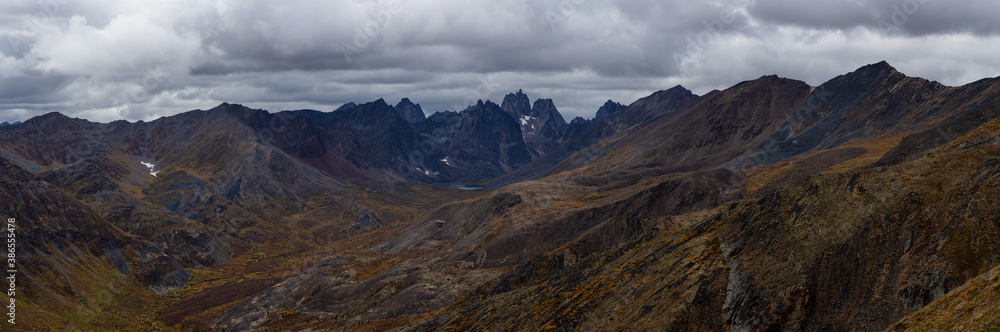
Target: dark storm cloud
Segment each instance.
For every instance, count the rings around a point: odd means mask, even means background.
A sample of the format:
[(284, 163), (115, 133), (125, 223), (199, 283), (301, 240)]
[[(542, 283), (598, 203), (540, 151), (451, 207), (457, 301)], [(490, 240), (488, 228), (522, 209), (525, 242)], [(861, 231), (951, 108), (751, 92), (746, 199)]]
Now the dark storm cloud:
[(875, 17), (877, 13), (874, 8), (870, 8), (870, 1), (820, 0), (815, 0), (806, 2), (793, 0), (757, 0), (751, 8), (751, 14), (759, 20), (770, 23), (788, 24), (813, 28), (840, 29), (849, 29), (861, 26), (872, 26), (877, 24)]
[(459, 109), (480, 99), (498, 101), (507, 93), (522, 89), (533, 98), (552, 98), (567, 117), (590, 116), (609, 98), (627, 104), (652, 92), (681, 84), (700, 94), (771, 73), (804, 80), (813, 85), (866, 64), (886, 60), (905, 73), (956, 85), (1000, 73), (996, 52), (1000, 26), (992, 16), (1000, 5), (981, 0), (953, 3), (936, 0), (838, 1), (744, 0), (687, 1), (607, 0), (343, 0), (339, 1), (193, 0), (116, 1), (112, 0), (12, 0), (0, 4), (0, 121), (15, 121), (53, 110), (98, 121), (152, 119), (193, 109), (210, 108), (224, 101), (275, 111), (298, 108), (333, 109), (346, 102), (365, 102), (381, 98), (392, 104), (407, 96), (430, 112)]
[(816, 0), (807, 2), (792, 0), (757, 0), (751, 8), (751, 14), (761, 21), (774, 24), (787, 24), (808, 28), (831, 29), (851, 29), (861, 27), (905, 33), (910, 35), (919, 36), (947, 33), (970, 33), (980, 35), (990, 35), (1000, 33), (1000, 21), (995, 19), (996, 13), (1000, 12), (1000, 2), (988, 0), (951, 1), (933, 0), (897, 0), (875, 1), (847, 0)]
[(43, 104), (50, 101), (52, 91), (58, 91), (66, 86), (69, 81), (69, 77), (59, 76), (26, 76), (24, 77), (10, 77), (0, 79), (0, 103), (7, 104)]

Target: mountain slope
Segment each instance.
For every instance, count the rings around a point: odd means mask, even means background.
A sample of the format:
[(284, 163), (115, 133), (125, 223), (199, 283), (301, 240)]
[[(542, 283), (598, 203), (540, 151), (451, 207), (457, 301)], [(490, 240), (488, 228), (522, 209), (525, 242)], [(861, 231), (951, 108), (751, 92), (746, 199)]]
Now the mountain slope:
[[(992, 155), (1000, 151), (999, 120), (994, 120), (934, 151), (931, 155), (891, 167), (814, 176), (766, 196), (676, 218), (657, 221), (658, 229), (642, 237), (555, 269), (551, 262), (570, 262), (570, 251), (555, 251), (519, 267), (473, 293), (413, 330), (498, 328), (503, 329), (653, 329), (666, 327), (681, 330), (881, 330), (924, 306), (933, 303), (929, 310), (921, 311), (897, 327), (918, 326), (942, 328), (933, 322), (975, 321), (968, 315), (930, 314), (937, 310), (952, 310), (962, 305), (956, 297), (981, 295), (984, 287), (971, 284), (962, 292), (942, 298), (949, 291), (970, 280), (974, 283), (990, 282), (991, 274), (978, 281), (972, 278), (994, 268), (1000, 243), (1000, 226), (991, 221), (998, 210), (989, 197), (997, 195), (999, 167)], [(976, 327), (992, 321), (979, 319)]]
[[(148, 289), (157, 292), (176, 288), (188, 280), (190, 275), (176, 258), (162, 251), (155, 245), (129, 235), (102, 218), (98, 213), (55, 187), (39, 179), (0, 157), (0, 207), (5, 213), (5, 232), (14, 234), (14, 248), (16, 252), (15, 276), (18, 323), (40, 329), (62, 330), (83, 327), (108, 329), (121, 328), (146, 328), (153, 320), (144, 309), (152, 299), (143, 295)], [(109, 310), (143, 319), (132, 322), (121, 321)], [(15, 227), (8, 230), (6, 218), (13, 218)], [(64, 315), (69, 312), (78, 313), (72, 316)]]
[(873, 137), (895, 131), (911, 131), (920, 129), (936, 121), (973, 108), (980, 101), (994, 99), (998, 94), (997, 80), (986, 80), (977, 82), (961, 87), (949, 87), (920, 78), (909, 77), (899, 72), (884, 61), (863, 67), (851, 73), (834, 78), (816, 88), (805, 103), (801, 105), (787, 122), (756, 150), (728, 164), (729, 169), (742, 169), (771, 163), (814, 151), (833, 148), (853, 140)]
[(609, 187), (617, 183), (633, 183), (641, 178), (672, 173), (714, 168), (757, 146), (787, 120), (796, 106), (802, 103), (809, 94), (810, 88), (805, 82), (766, 76), (756, 80), (743, 82), (723, 91), (715, 91), (702, 97), (670, 115), (655, 118), (645, 125), (634, 129), (622, 137), (602, 147), (603, 152), (592, 152), (599, 158), (586, 165), (565, 174), (576, 178), (577, 182), (602, 183)]

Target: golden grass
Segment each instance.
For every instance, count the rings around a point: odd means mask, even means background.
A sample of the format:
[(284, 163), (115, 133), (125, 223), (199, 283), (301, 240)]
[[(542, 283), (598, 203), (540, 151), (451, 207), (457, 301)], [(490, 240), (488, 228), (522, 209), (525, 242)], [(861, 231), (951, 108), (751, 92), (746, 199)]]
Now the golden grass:
[(844, 171), (852, 169), (872, 163), (877, 161), (899, 144), (902, 139), (911, 134), (911, 132), (899, 132), (880, 136), (875, 138), (851, 141), (839, 147), (859, 147), (866, 150), (865, 154), (856, 158), (839, 163), (830, 167), (823, 171), (823, 173), (828, 173)]

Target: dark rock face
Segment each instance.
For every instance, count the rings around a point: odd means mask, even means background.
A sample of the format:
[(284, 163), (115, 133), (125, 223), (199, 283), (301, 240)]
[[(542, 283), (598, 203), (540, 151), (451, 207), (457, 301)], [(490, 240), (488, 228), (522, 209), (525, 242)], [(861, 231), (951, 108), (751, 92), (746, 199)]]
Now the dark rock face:
[(537, 99), (530, 108), (528, 96), (520, 90), (516, 93), (509, 94), (504, 98), (501, 108), (519, 123), (525, 141), (534, 158), (540, 157), (557, 148), (563, 141), (567, 124), (551, 99)]
[(625, 108), (626, 106), (611, 100), (608, 100), (597, 112), (595, 116), (594, 121), (600, 121), (619, 111), (620, 110)]
[(519, 126), (510, 115), (505, 112), (496, 103), (480, 101), (460, 113), (452, 112), (442, 112), (436, 113), (417, 126), (418, 130), (429, 139), (434, 150), (447, 165), (443, 172), (450, 174), (457, 178), (472, 181), (483, 181), (524, 165), (531, 161), (531, 156), (526, 146)]
[(340, 111), (344, 111), (354, 109), (358, 107), (359, 106), (355, 103), (353, 102), (349, 102), (347, 103), (346, 103), (334, 110), (334, 112)]
[(523, 115), (531, 115), (531, 105), (529, 97), (520, 90), (515, 93), (511, 93), (505, 96), (501, 104), (501, 109), (507, 113), (513, 118), (518, 119)]
[(649, 96), (640, 99), (624, 108), (610, 114), (604, 119), (594, 122), (602, 124), (597, 132), (602, 137), (607, 137), (619, 134), (632, 126), (657, 117), (670, 114), (681, 109), (699, 97), (683, 87), (679, 85), (670, 89), (658, 91)]
[(425, 115), (419, 104), (414, 104), (407, 98), (403, 98), (400, 102), (395, 105), (394, 109), (402, 116), (404, 120), (411, 124), (416, 124), (425, 121), (426, 119)]
[(563, 117), (558, 111), (552, 99), (537, 99), (533, 105), (532, 110), (532, 117), (537, 118), (534, 123), (527, 121), (531, 129), (526, 137), (530, 141), (536, 140), (535, 136), (540, 136), (546, 141), (556, 141), (562, 137), (564, 128), (567, 124)]
[(442, 163), (431, 158), (432, 153), (419, 135), (399, 113), (397, 108), (392, 107), (380, 99), (374, 102), (362, 104), (355, 107), (327, 113), (314, 111), (298, 111), (292, 112), (304, 115), (317, 125), (327, 130), (323, 139), (342, 158), (363, 171), (367, 170), (388, 169), (394, 171), (386, 179), (418, 179), (426, 181), (432, 181), (439, 178), (433, 174), (438, 172)]

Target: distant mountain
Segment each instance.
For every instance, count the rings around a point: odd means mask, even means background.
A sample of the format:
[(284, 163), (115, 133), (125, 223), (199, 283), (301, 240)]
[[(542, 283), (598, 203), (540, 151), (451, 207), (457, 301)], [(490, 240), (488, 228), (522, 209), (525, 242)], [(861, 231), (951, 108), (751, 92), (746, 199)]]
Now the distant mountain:
[(627, 107), (614, 112), (599, 120), (575, 119), (564, 131), (561, 145), (546, 155), (540, 157), (524, 167), (496, 178), (490, 181), (491, 186), (501, 186), (521, 181), (535, 179), (565, 171), (584, 165), (596, 160), (608, 151), (606, 141), (615, 139), (633, 127), (654, 120), (666, 120), (698, 98), (691, 91), (679, 86), (666, 90), (658, 91), (633, 103)]
[(593, 120), (596, 121), (600, 121), (606, 118), (620, 110), (625, 108), (626, 106), (608, 99), (608, 101), (600, 108), (599, 108)]
[(509, 114), (516, 119), (520, 119), (524, 115), (530, 116), (532, 114), (530, 98), (521, 90), (519, 90), (515, 93), (507, 94), (502, 101), (501, 106), (502, 110)]
[(10, 123), (5, 121), (1, 123), (0, 122), (0, 127), (11, 125), (17, 125), (22, 123), (19, 121), (12, 123)]
[(465, 181), (484, 181), (522, 166), (531, 161), (532, 157), (525, 143), (519, 124), (496, 104), (489, 101), (481, 101), (461, 112), (439, 112), (434, 114), (424, 122), (415, 127), (421, 134), (430, 139), (430, 143), (438, 158), (446, 164), (445, 172)]
[[(316, 125), (327, 130), (322, 132), (323, 140), (330, 144), (329, 152), (335, 152), (363, 174), (394, 180), (438, 181), (441, 177), (436, 173), (444, 164), (432, 158), (433, 153), (417, 133), (396, 109), (379, 99), (374, 102), (363, 104), (333, 112), (303, 111), (294, 111), (293, 114), (304, 116)], [(341, 168), (338, 158), (329, 160), (334, 170)], [(377, 170), (391, 170), (391, 173), (376, 174)], [(327, 167), (317, 164), (316, 168), (323, 169)], [(312, 153), (316, 153), (317, 149), (309, 149)]]
[(426, 118), (424, 113), (419, 104), (414, 104), (407, 98), (403, 98), (394, 108), (408, 123), (415, 124), (423, 122)]
[(520, 90), (518, 92), (509, 94), (503, 100), (501, 108), (518, 122), (525, 141), (535, 158), (542, 156), (559, 147), (563, 140), (567, 124), (551, 99), (537, 99), (530, 108), (528, 96)]

